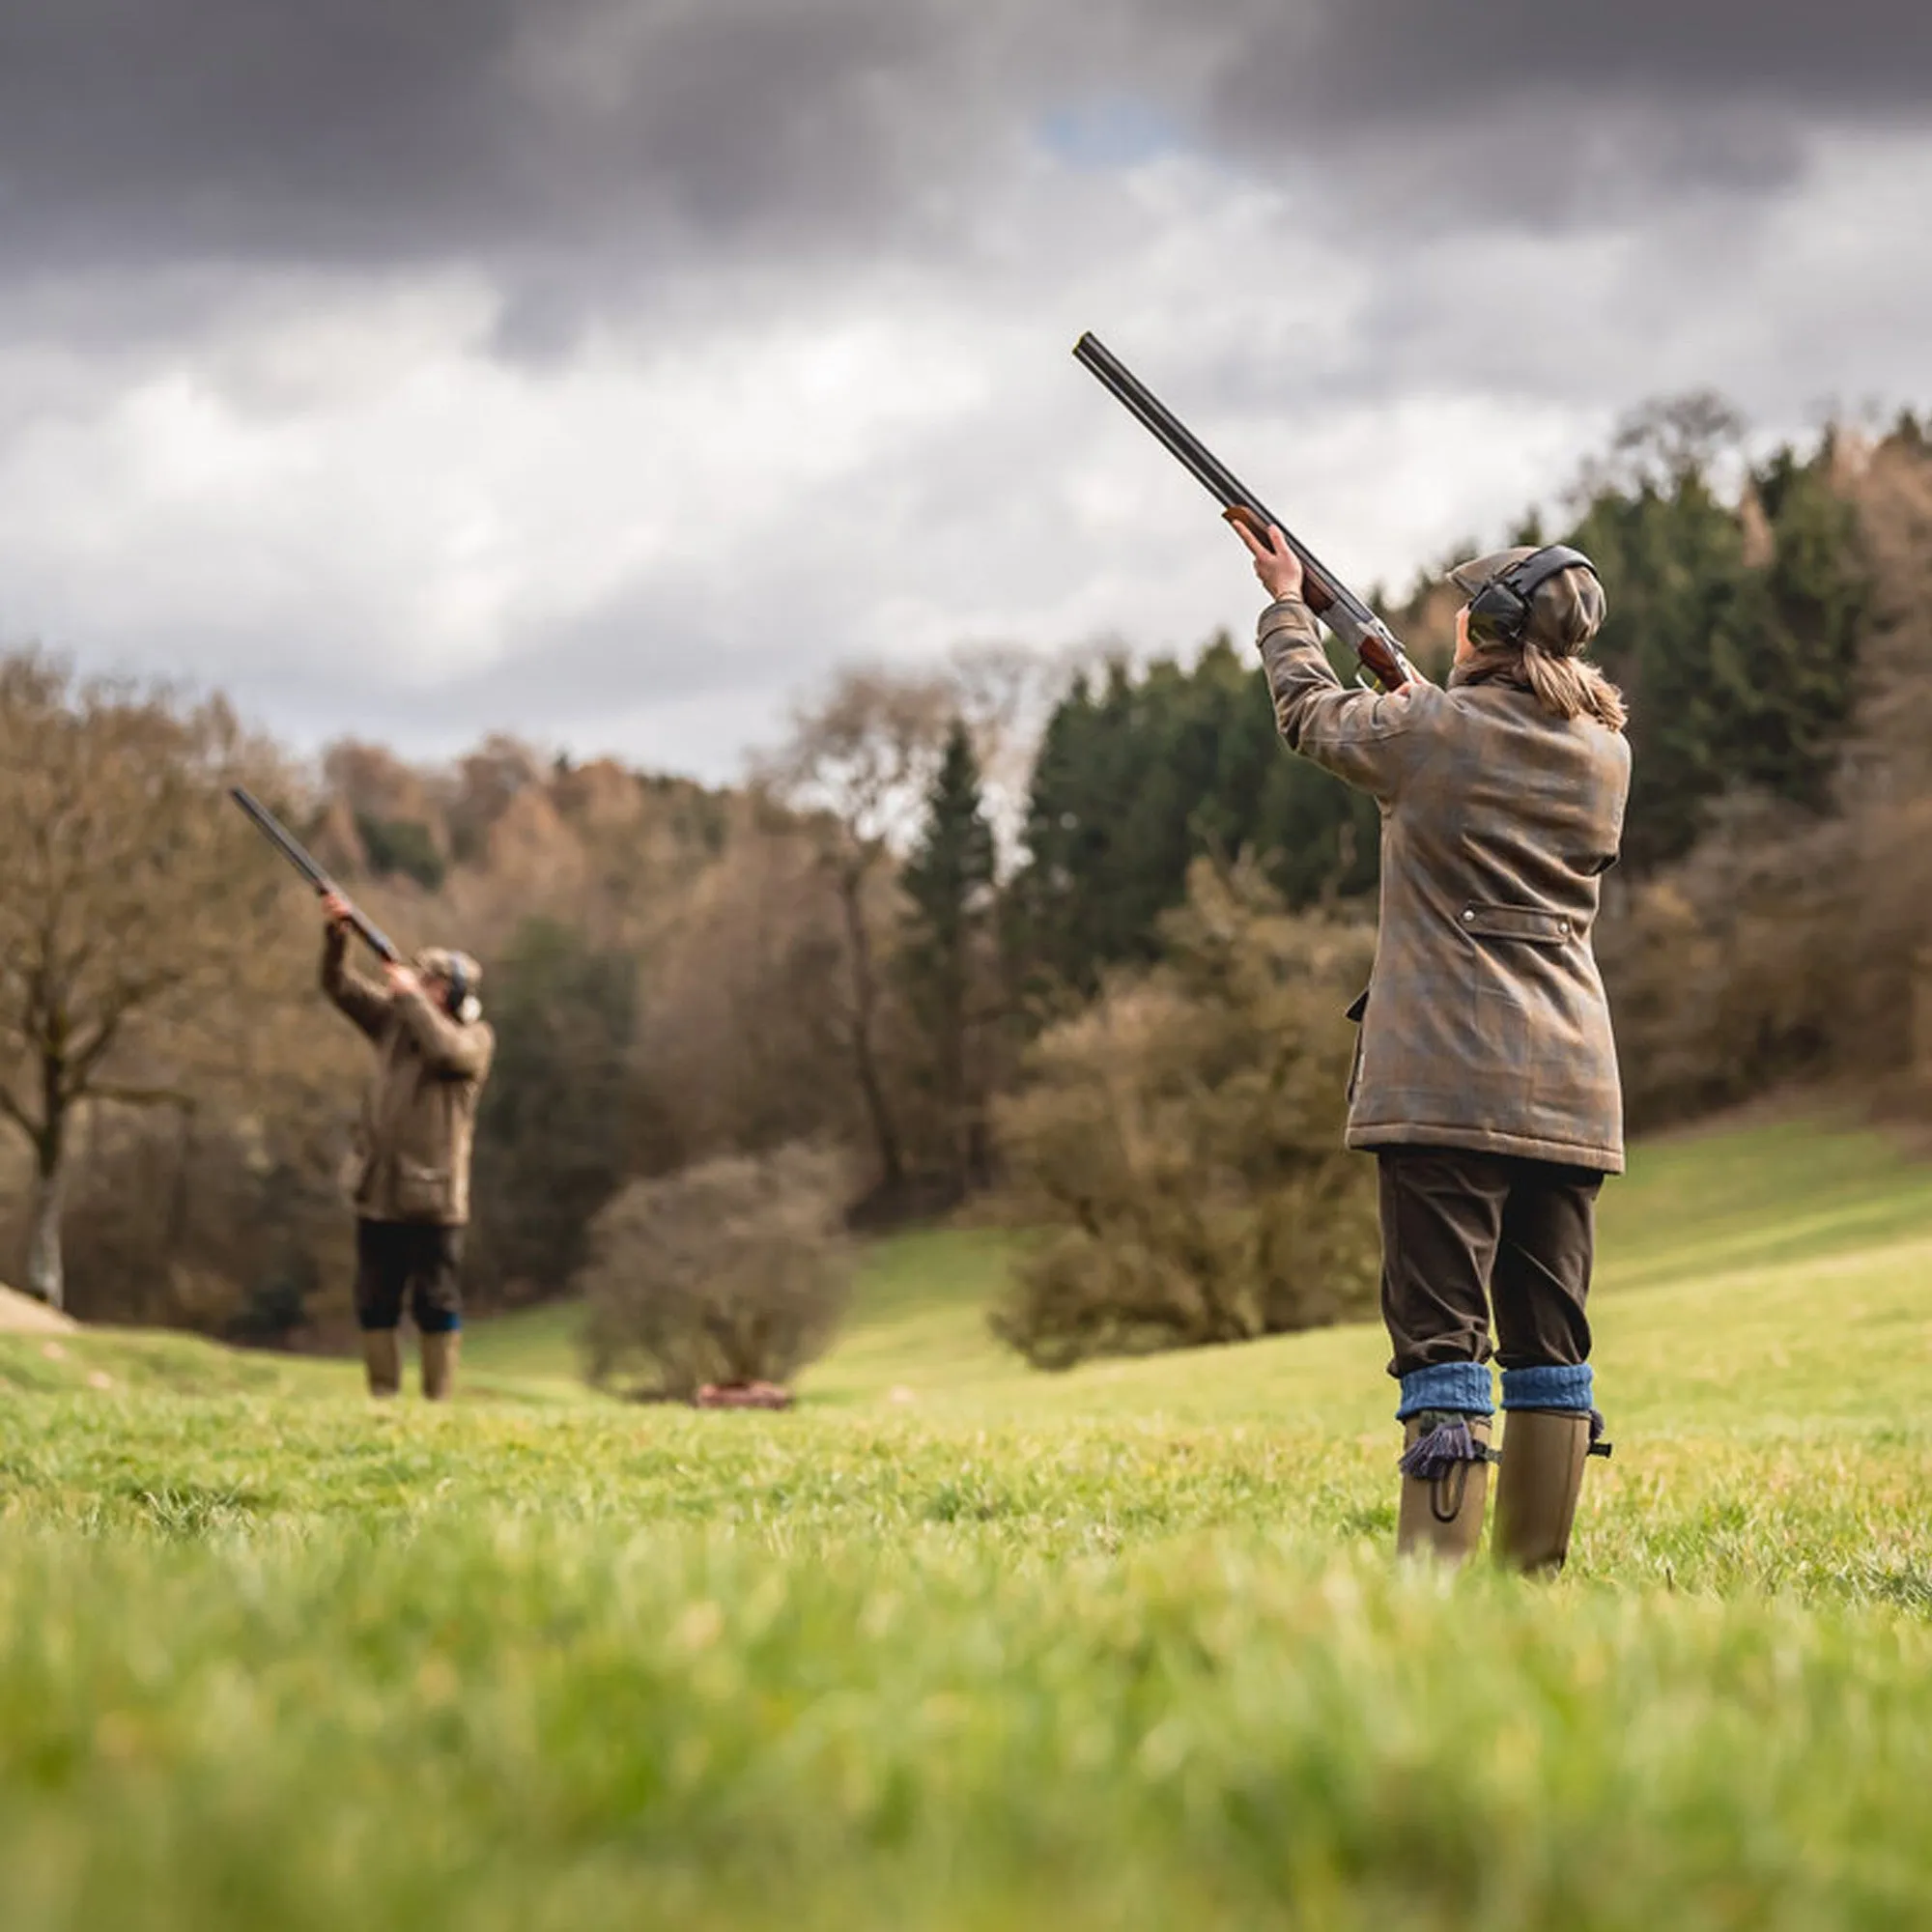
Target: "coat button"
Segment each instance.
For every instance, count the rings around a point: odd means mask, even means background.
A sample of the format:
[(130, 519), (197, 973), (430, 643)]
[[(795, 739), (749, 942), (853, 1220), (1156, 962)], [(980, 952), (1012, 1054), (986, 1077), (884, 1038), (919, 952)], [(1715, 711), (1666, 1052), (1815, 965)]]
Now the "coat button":
[(1463, 923), (1473, 923), (1477, 916), (1474, 911), (1465, 909), (1462, 916)]

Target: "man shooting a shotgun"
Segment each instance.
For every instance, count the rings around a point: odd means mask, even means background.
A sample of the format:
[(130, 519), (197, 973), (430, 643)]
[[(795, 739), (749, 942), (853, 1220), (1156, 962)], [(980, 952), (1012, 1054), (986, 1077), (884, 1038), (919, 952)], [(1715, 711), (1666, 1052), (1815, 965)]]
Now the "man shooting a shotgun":
[[(1464, 597), (1447, 689), (1420, 679), (1383, 626), (1090, 336), (1075, 353), (1223, 503), (1270, 599), (1257, 632), (1279, 729), (1289, 747), (1378, 801), (1382, 831), (1378, 942), (1349, 1090), (1348, 1145), (1377, 1153), (1383, 1249), (1382, 1300), (1405, 1435), (1397, 1548), (1461, 1561), (1482, 1534), (1490, 1464), (1500, 1462), (1492, 1551), (1507, 1568), (1543, 1572), (1564, 1563), (1587, 1456), (1600, 1444), (1585, 1306), (1593, 1263), (1595, 1204), (1604, 1177), (1624, 1167), (1619, 1073), (1607, 1003), (1591, 946), (1603, 874), (1616, 860), (1632, 769), (1622, 698), (1582, 654), (1605, 618), (1605, 592), (1587, 556), (1562, 546), (1518, 547), (1460, 564), (1449, 577)], [(1354, 647), (1374, 690), (1345, 687), (1321, 649), (1317, 615)], [(1505, 1432), (1500, 1457), (1489, 1446), (1494, 1406), (1492, 1354), (1500, 1365)]]
[(353, 970), (347, 956), (355, 909), (332, 889), (322, 895), (326, 916), (320, 984), (329, 999), (376, 1046), (378, 1061), (362, 1105), (345, 1179), (357, 1215), (355, 1298), (370, 1393), (380, 1397), (397, 1394), (402, 1372), (397, 1329), (406, 1297), (420, 1339), (422, 1394), (435, 1402), (452, 1394), (461, 1329), (460, 1267), (463, 1232), (469, 1216), (469, 1171), (476, 1106), (494, 1053), (494, 1032), (480, 1016), (478, 965), (466, 953), (430, 948), (410, 964), (386, 958), (380, 987)]
[[(452, 1394), (461, 1328), (459, 1267), (469, 1205), (469, 1172), (476, 1106), (494, 1056), (494, 1031), (480, 1018), (480, 967), (465, 952), (431, 948), (407, 963), (398, 948), (338, 890), (328, 874), (246, 788), (237, 786), (234, 801), (320, 895), (326, 914), (320, 982), (326, 995), (377, 1048), (378, 1065), (365, 1094), (344, 1179), (356, 1213), (355, 1307), (371, 1395), (394, 1397), (402, 1381), (398, 1325), (407, 1300), (420, 1339), (423, 1394), (432, 1401)], [(347, 963), (351, 934), (361, 937), (383, 963), (384, 984), (366, 980)]]

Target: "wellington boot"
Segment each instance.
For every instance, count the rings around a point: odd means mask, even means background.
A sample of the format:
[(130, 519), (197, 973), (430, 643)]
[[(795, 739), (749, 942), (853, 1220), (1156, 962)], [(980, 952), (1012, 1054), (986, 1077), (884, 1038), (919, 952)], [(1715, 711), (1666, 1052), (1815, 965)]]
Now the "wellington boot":
[(368, 1391), (374, 1398), (391, 1398), (398, 1394), (401, 1381), (401, 1353), (397, 1333), (394, 1329), (363, 1331), (362, 1344)]
[(1585, 1463), (1591, 1445), (1591, 1416), (1586, 1412), (1523, 1408), (1507, 1411), (1492, 1552), (1499, 1565), (1529, 1574), (1560, 1571), (1566, 1558)]
[[(1452, 1461), (1432, 1474), (1403, 1473), (1397, 1541), (1398, 1554), (1427, 1556), (1454, 1567), (1473, 1553), (1482, 1532), (1488, 1490), (1491, 1428), (1489, 1417), (1472, 1414), (1452, 1419), (1466, 1428), (1469, 1446), (1477, 1452), (1477, 1459)], [(1443, 1418), (1427, 1414), (1408, 1418), (1406, 1423), (1406, 1459), (1414, 1453), (1419, 1442), (1435, 1431)]]
[(441, 1401), (449, 1399), (454, 1389), (455, 1373), (460, 1344), (460, 1329), (441, 1333), (425, 1333), (420, 1336), (422, 1393), (427, 1401)]

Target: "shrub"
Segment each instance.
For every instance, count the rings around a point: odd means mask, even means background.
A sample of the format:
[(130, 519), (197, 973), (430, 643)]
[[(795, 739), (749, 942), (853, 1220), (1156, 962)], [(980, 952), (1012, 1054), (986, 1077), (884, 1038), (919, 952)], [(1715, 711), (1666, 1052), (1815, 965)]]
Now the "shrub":
[(632, 1395), (689, 1399), (704, 1383), (784, 1382), (827, 1348), (848, 1304), (853, 1263), (842, 1218), (847, 1178), (842, 1157), (795, 1145), (763, 1156), (721, 1158), (625, 1187), (593, 1221), (588, 1263), (581, 1278), (587, 1303), (585, 1341), (589, 1380)]
[(1366, 979), (1373, 940), (1361, 927), (1289, 916), (1256, 872), (1244, 867), (1222, 876), (1203, 863), (1194, 869), (1187, 905), (1165, 921), (1166, 962), (1148, 974), (1111, 980), (1091, 1009), (1044, 1033), (1029, 1052), (1024, 1089), (999, 1112), (1013, 1216), (1044, 1236), (1018, 1264), (1014, 1292), (993, 1317), (994, 1330), (1039, 1367), (1064, 1367), (1087, 1355), (1234, 1341), (1335, 1321), (1372, 1307), (1377, 1248), (1371, 1163), (1343, 1150), (1347, 1075), (1354, 1038), (1343, 1009)]
[[(1761, 796), (1739, 794), (1711, 812), (1700, 843), (1673, 867), (1607, 892), (1596, 946), (1616, 1024), (1628, 1127), (1639, 1132), (1744, 1102), (1780, 1087), (1829, 1076), (1834, 1064), (1854, 1067), (1856, 1041), (1837, 1038), (1851, 982), (1859, 976), (1852, 935), (1864, 936), (1856, 891), (1861, 851), (1840, 820), (1819, 819)], [(1896, 944), (1871, 948), (1864, 962), (1873, 972), (1907, 950)]]

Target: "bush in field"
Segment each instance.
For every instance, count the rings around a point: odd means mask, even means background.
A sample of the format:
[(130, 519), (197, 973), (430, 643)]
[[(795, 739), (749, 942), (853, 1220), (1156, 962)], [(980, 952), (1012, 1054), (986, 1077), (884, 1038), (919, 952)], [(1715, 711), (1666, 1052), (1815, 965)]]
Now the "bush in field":
[(1023, 1089), (999, 1114), (1014, 1216), (1045, 1236), (1017, 1265), (1015, 1290), (993, 1317), (994, 1330), (1039, 1367), (1065, 1366), (1087, 1355), (1234, 1341), (1331, 1322), (1371, 1307), (1376, 1255), (1374, 1175), (1368, 1160), (1343, 1151), (1347, 1077), (1355, 1036), (1343, 1011), (1367, 978), (1372, 940), (1361, 928), (1290, 915), (1250, 868), (1220, 876), (1204, 863), (1194, 868), (1187, 904), (1165, 922), (1166, 961), (1148, 975), (1111, 980), (1092, 1008), (1044, 1033), (1030, 1051)]
[(660, 1179), (632, 1182), (607, 1206), (592, 1224), (589, 1261), (581, 1278), (588, 1305), (585, 1341), (590, 1380), (632, 1394), (688, 1398), (705, 1383), (784, 1382), (828, 1347), (848, 1303), (853, 1262), (842, 1225), (848, 1179), (842, 1157), (795, 1145), (763, 1156), (719, 1158)]
[[(1606, 893), (1605, 915), (1598, 926), (1597, 949), (1615, 1016), (1628, 1125), (1640, 1131), (1746, 1101), (1769, 1090), (1863, 1066), (1843, 1017), (1861, 968), (1860, 848), (1843, 821), (1812, 818), (1772, 799), (1736, 794), (1712, 811), (1697, 847), (1672, 867)], [(1902, 949), (1871, 948), (1864, 958), (1875, 977)]]

